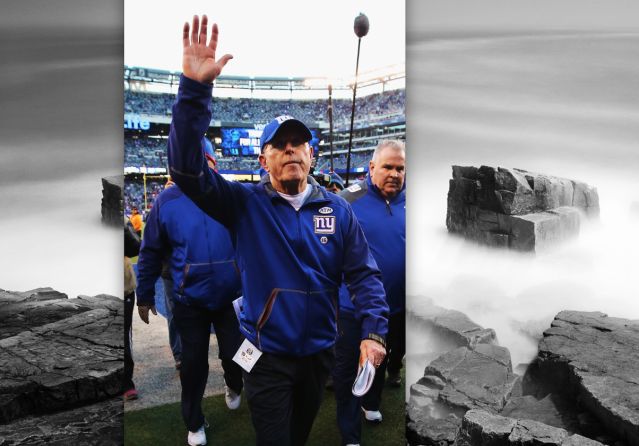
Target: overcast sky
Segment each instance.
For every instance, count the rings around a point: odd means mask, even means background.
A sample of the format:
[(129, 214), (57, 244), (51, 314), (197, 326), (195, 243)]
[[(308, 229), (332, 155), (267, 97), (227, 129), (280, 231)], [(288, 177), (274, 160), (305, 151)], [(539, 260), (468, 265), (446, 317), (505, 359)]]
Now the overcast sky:
[(493, 31), (522, 29), (523, 30), (614, 30), (637, 29), (639, 22), (639, 2), (634, 0), (463, 0), (408, 0), (407, 29), (409, 33), (425, 31), (459, 31), (484, 30)]
[(405, 62), (405, 2), (375, 2), (363, 0), (327, 0), (308, 2), (285, 0), (270, 2), (249, 1), (240, 3), (224, 1), (185, 0), (171, 4), (171, 7), (157, 7), (157, 2), (149, 0), (125, 0), (125, 64), (181, 71), (181, 32), (183, 23), (191, 20), (193, 14), (206, 14), (221, 27), (218, 54), (231, 53), (235, 57), (224, 70), (224, 74), (263, 76), (322, 76), (345, 77), (354, 75), (357, 49), (357, 38), (353, 31), (353, 20), (361, 11), (369, 17), (370, 33), (361, 40), (360, 72)]

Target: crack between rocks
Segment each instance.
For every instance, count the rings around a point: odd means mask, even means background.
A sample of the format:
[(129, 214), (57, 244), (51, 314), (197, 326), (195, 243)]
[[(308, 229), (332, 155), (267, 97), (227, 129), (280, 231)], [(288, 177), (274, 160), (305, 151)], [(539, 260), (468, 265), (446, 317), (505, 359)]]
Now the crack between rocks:
[(508, 366), (508, 364), (501, 361), (491, 356), (486, 355), (475, 350), (473, 350), (477, 355), (483, 358), (491, 360), (498, 363), (498, 364), (502, 365), (507, 368)]
[[(0, 347), (0, 350), (7, 353), (12, 356), (19, 359), (32, 366), (39, 370), (42, 373), (46, 373), (47, 371), (43, 369), (37, 364), (32, 363), (25, 358), (16, 353), (16, 352)], [(30, 376), (34, 376), (32, 375), (27, 375)]]
[[(79, 351), (86, 351), (87, 349), (93, 352), (97, 355), (98, 354), (102, 355), (102, 357), (116, 357), (112, 355), (106, 355), (104, 351), (96, 350), (89, 347), (91, 345), (109, 348), (115, 349), (116, 348), (105, 344), (101, 344), (93, 342), (81, 337), (75, 337), (67, 335), (63, 333), (59, 333), (64, 337), (55, 340)], [(81, 340), (87, 342), (89, 346), (81, 347), (75, 344), (69, 342), (64, 338), (65, 337), (74, 340)]]
[[(92, 324), (99, 320), (104, 319), (104, 317), (97, 319), (83, 323), (69, 327), (71, 329), (78, 329)], [(54, 328), (48, 328), (42, 333), (50, 333), (48, 332), (58, 333), (58, 331)], [(66, 318), (59, 321), (53, 322), (54, 323), (58, 323), (63, 321), (69, 318)], [(85, 314), (86, 312), (82, 313), (75, 314), (77, 315), (81, 314)], [(72, 317), (74, 316), (69, 316)]]

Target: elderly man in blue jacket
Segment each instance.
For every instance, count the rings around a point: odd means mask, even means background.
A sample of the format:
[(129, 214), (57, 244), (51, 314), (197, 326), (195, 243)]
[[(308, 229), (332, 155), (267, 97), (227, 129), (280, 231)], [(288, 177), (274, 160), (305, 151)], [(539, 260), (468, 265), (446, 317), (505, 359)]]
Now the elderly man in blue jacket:
[(372, 388), (360, 399), (351, 394), (358, 359), (357, 338), (361, 322), (357, 316), (349, 292), (343, 288), (340, 293), (339, 337), (336, 346), (336, 365), (334, 373), (334, 385), (337, 403), (337, 418), (343, 443), (349, 445), (360, 444), (360, 405), (368, 422), (382, 422), (382, 415), (380, 409), (382, 391), (387, 369), (390, 385), (401, 386), (400, 371), (405, 350), (405, 255), (406, 251), (405, 234), (405, 151), (403, 142), (396, 140), (383, 140), (377, 147), (369, 164), (369, 173), (366, 179), (354, 184), (339, 194), (350, 203), (362, 227), (381, 272), (387, 300), (390, 309), (389, 328), (386, 340), (388, 352), (387, 358), (377, 370)]
[(360, 335), (360, 355), (378, 366), (384, 360), (388, 310), (378, 269), (357, 219), (346, 201), (322, 188), (308, 175), (312, 158), (311, 133), (303, 123), (288, 116), (280, 116), (265, 126), (261, 139), (260, 164), (268, 172), (259, 184), (249, 185), (229, 181), (205, 168), (203, 155), (197, 144), (211, 122), (212, 83), (232, 56), (228, 55), (215, 59), (218, 36), (217, 26), (213, 24), (211, 38), (207, 43), (207, 18), (195, 16), (191, 29), (186, 22), (183, 31), (183, 74), (173, 111), (169, 142), (169, 163), (173, 179), (198, 206), (229, 229), (235, 245), (243, 284), (243, 307), (239, 326), (245, 340), (236, 354), (237, 361), (243, 365), (245, 388), (258, 445), (296, 446), (305, 444), (320, 405), (325, 382), (333, 364), (339, 289), (343, 279), (355, 297), (355, 311), (362, 321)]
[[(161, 273), (163, 260), (168, 262), (173, 284), (173, 317), (182, 345), (182, 362), (180, 376), (182, 391), (181, 397), (182, 415), (189, 432), (187, 440), (189, 445), (206, 444), (204, 429), (205, 420), (201, 405), (208, 377), (208, 355), (211, 323), (215, 329), (226, 387), (225, 401), (229, 409), (238, 409), (240, 402), (240, 395), (243, 385), (241, 368), (232, 359), (241, 342), (238, 322), (233, 305), (241, 290), (241, 281), (230, 236), (226, 228), (208, 216), (183, 194), (179, 187), (174, 185), (167, 188), (159, 194), (147, 220), (138, 261), (138, 310), (143, 322), (148, 323), (149, 310), (156, 314), (154, 303), (155, 283)], [(209, 169), (215, 168), (211, 144), (203, 137), (202, 141)]]

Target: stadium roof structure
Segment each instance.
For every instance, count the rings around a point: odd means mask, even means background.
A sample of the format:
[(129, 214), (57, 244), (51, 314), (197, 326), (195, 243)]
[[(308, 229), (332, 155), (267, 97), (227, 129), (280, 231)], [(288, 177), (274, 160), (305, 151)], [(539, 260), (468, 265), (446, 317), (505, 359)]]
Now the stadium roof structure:
[[(215, 88), (260, 90), (300, 91), (305, 90), (326, 90), (329, 85), (335, 90), (351, 90), (354, 82), (354, 77), (347, 79), (330, 79), (318, 77), (273, 77), (229, 76), (221, 75), (215, 81)], [(136, 83), (142, 84), (146, 83), (163, 84), (172, 87), (179, 85), (180, 72), (171, 71), (149, 68), (124, 66), (124, 79), (131, 86)], [(405, 80), (405, 66), (394, 65), (359, 74), (358, 79), (358, 89), (378, 84), (384, 84), (394, 81)]]

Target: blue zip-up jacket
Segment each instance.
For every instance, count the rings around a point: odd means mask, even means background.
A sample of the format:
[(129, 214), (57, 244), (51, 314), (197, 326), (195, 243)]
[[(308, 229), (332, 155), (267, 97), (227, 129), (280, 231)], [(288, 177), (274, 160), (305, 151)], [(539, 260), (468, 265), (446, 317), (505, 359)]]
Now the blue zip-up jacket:
[[(387, 301), (392, 315), (405, 310), (406, 279), (405, 281), (406, 257), (406, 213), (405, 182), (403, 188), (396, 196), (389, 200), (384, 198), (377, 187), (373, 184), (369, 175), (366, 179), (354, 184), (339, 194), (350, 203), (366, 236), (371, 251), (381, 271)], [(340, 310), (353, 312), (354, 308), (348, 292), (342, 287), (340, 294)]]
[(147, 219), (138, 261), (138, 285), (137, 289), (138, 305), (154, 305), (155, 284), (161, 273), (163, 261), (168, 258), (169, 268), (174, 286), (174, 298), (181, 303), (214, 310), (230, 305), (241, 292), (241, 281), (230, 236), (226, 228), (208, 216), (187, 197), (183, 193), (178, 186), (171, 186), (159, 194)]
[(228, 228), (234, 241), (242, 279), (244, 300), (240, 323), (241, 332), (262, 351), (299, 357), (313, 354), (333, 346), (337, 333), (338, 292), (343, 277), (355, 299), (355, 310), (362, 320), (362, 339), (371, 338), (383, 343), (387, 330), (388, 307), (385, 300), (381, 276), (359, 224), (349, 204), (341, 198), (329, 193), (310, 178), (312, 191), (298, 212), (272, 188), (268, 174), (259, 184), (245, 184), (227, 181), (220, 175), (206, 168), (199, 141), (210, 124), (212, 87), (182, 76), (173, 111), (169, 142), (169, 162), (172, 178), (199, 207)]

